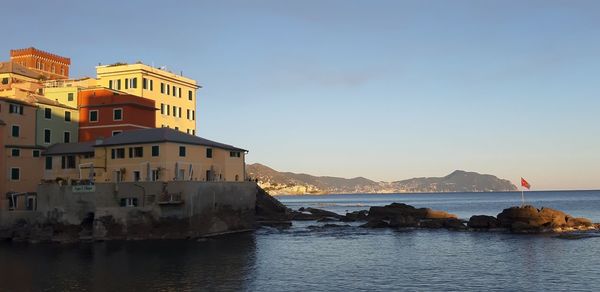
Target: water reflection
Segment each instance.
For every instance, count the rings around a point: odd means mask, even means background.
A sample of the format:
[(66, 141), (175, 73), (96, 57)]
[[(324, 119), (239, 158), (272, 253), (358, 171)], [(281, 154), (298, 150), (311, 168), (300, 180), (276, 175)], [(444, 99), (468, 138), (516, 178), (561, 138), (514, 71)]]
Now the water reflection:
[(33, 245), (1, 243), (0, 248), (0, 291), (123, 291), (173, 290), (180, 291), (192, 290), (200, 288), (211, 290), (245, 290), (249, 283), (247, 275), (252, 273), (256, 257), (255, 253), (256, 243), (254, 234), (241, 234), (212, 239), (204, 242), (184, 241), (108, 242), (67, 246), (61, 245)]

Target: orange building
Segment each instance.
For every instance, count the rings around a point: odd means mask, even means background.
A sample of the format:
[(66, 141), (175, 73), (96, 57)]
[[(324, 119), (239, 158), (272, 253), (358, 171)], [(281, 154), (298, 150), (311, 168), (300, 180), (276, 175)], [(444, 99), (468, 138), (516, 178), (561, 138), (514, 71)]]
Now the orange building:
[(102, 88), (86, 89), (80, 91), (78, 96), (79, 110), (79, 141), (83, 142), (110, 137), (128, 130), (134, 130), (150, 128), (154, 128), (156, 120), (156, 114), (155, 101), (137, 96), (131, 95), (108, 89)]
[(71, 62), (70, 58), (60, 56), (31, 47), (24, 49), (18, 49), (10, 51), (11, 62), (18, 63), (43, 75), (48, 79), (69, 79), (69, 69)]

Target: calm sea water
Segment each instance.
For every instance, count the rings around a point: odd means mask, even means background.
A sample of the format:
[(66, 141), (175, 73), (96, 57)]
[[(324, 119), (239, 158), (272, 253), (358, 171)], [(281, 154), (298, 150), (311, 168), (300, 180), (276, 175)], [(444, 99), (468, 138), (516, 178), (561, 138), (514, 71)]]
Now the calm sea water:
[[(266, 228), (256, 232), (222, 237), (200, 242), (186, 241), (113, 242), (67, 245), (0, 243), (0, 291), (312, 291), (490, 291), (598, 291), (600, 287), (600, 237), (567, 240), (548, 235), (514, 235), (502, 233), (468, 232), (452, 232), (444, 230), (420, 230), (404, 231), (363, 229), (354, 225), (341, 228), (318, 229), (308, 228), (316, 222), (301, 222), (286, 230)], [(520, 203), (520, 193), (487, 193), (483, 194), (356, 195), (298, 196), (279, 198), (291, 207), (310, 206), (341, 212), (367, 208), (372, 205), (384, 205), (395, 201), (449, 211), (466, 218), (474, 214), (496, 214), (506, 207)], [(600, 221), (600, 192), (539, 192), (526, 194), (529, 203), (557, 208), (572, 214)]]

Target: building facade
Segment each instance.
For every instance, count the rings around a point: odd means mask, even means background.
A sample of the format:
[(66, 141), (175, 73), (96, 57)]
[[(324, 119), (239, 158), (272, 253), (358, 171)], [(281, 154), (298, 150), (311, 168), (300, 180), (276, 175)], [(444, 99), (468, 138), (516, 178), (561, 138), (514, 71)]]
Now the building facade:
[(45, 77), (45, 79), (68, 79), (69, 75), (69, 68), (71, 63), (70, 58), (60, 56), (31, 47), (30, 48), (11, 50), (10, 53), (10, 58), (11, 62), (19, 64), (35, 71), (39, 73)]
[(195, 80), (160, 69), (139, 63), (135, 64), (122, 64), (118, 63), (113, 65), (97, 66), (96, 69), (97, 73), (98, 85), (104, 87), (124, 92), (130, 94), (154, 100), (158, 109), (156, 116), (155, 127), (168, 127), (194, 135), (196, 134), (196, 107), (197, 99), (196, 92), (199, 87)]
[(92, 180), (98, 182), (171, 181), (245, 181), (245, 158), (246, 150), (232, 146), (208, 140), (168, 128), (156, 128), (125, 132), (102, 141), (78, 143), (78, 145), (58, 144), (51, 147), (43, 154), (47, 162), (44, 176), (44, 180), (54, 180), (59, 177), (66, 180)]
[(126, 131), (153, 128), (156, 122), (156, 110), (154, 100), (144, 98), (137, 96), (126, 94), (114, 90), (102, 89), (84, 89), (79, 92), (79, 141), (82, 142), (108, 138)]
[[(24, 208), (27, 203), (26, 197), (22, 196), (15, 197), (11, 195), (15, 193), (20, 194), (27, 192), (35, 192), (42, 176), (41, 167), (41, 156), (42, 148), (36, 145), (35, 131), (36, 111), (36, 106), (30, 103), (21, 100), (10, 98), (0, 97), (0, 157), (0, 201), (0, 210)], [(15, 200), (9, 200), (10, 197)]]
[(92, 88), (96, 88), (96, 80), (92, 78), (82, 78), (84, 79), (70, 80), (52, 80), (44, 82), (43, 95), (48, 98), (54, 100), (71, 107), (76, 108), (78, 107), (78, 96), (80, 91), (84, 89)]
[(54, 100), (49, 99), (43, 96), (33, 95), (33, 99), (37, 105), (36, 112), (36, 144), (45, 147), (58, 143), (74, 143), (79, 141), (79, 112), (77, 108), (71, 107)]

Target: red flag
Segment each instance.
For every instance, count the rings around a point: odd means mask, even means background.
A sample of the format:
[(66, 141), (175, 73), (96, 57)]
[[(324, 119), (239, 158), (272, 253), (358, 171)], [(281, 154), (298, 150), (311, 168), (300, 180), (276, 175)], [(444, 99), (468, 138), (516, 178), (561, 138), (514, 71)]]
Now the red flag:
[(523, 187), (528, 189), (529, 190), (531, 186), (530, 185), (525, 179), (521, 177), (521, 184)]

